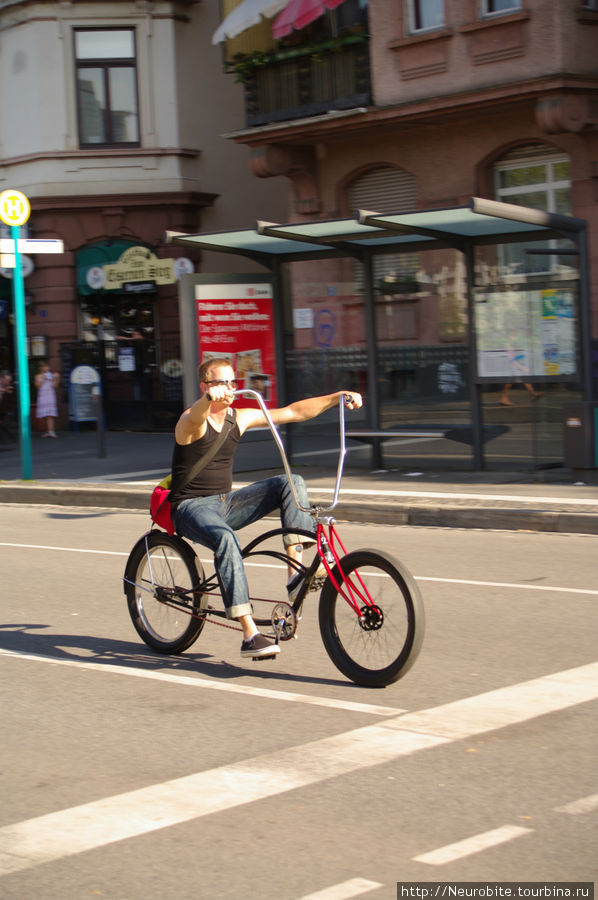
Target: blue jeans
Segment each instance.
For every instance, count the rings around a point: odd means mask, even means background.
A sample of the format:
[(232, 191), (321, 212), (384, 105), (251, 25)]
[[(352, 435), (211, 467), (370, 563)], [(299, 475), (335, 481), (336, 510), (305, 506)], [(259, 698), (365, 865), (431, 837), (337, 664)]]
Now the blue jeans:
[[(183, 536), (210, 549), (214, 554), (215, 566), (228, 618), (236, 618), (253, 613), (241, 553), (241, 546), (234, 532), (280, 509), (282, 528), (299, 529), (314, 533), (314, 523), (310, 514), (300, 511), (294, 501), (286, 475), (281, 475), (264, 480), (228, 493), (187, 499), (181, 502), (173, 515), (173, 519), (177, 532)], [(302, 477), (293, 475), (293, 480), (298, 498), (302, 506), (309, 507), (306, 485)], [(309, 540), (301, 536), (290, 534), (283, 537), (285, 546), (298, 543), (307, 544)]]

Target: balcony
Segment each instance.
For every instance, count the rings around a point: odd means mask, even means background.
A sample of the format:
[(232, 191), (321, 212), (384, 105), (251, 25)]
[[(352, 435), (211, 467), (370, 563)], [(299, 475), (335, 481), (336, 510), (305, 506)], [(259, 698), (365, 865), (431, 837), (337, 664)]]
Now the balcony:
[(237, 73), (237, 80), (244, 82), (245, 94), (246, 126), (252, 127), (321, 114), (331, 110), (340, 110), (370, 105), (370, 72), (367, 35), (351, 34), (321, 43), (279, 51), (261, 52), (239, 56), (228, 65), (228, 70)]

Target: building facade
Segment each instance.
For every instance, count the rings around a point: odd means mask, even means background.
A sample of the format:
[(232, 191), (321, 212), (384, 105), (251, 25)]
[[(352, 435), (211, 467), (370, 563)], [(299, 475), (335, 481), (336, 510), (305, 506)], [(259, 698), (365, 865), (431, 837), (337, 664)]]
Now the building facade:
[[(0, 190), (15, 188), (28, 196), (33, 211), (27, 226), (29, 236), (63, 239), (65, 254), (24, 259), (31, 375), (42, 358), (62, 373), (61, 426), (74, 416), (68, 388), (69, 374), (76, 364), (90, 364), (102, 371), (108, 427), (169, 428), (181, 405), (180, 352), (177, 281), (181, 273), (210, 268), (210, 259), (188, 259), (162, 242), (168, 228), (186, 231), (230, 228), (260, 214), (274, 219), (287, 214), (284, 184), (259, 182), (248, 173), (249, 150), (219, 137), (242, 119), (242, 99), (237, 86), (222, 70), (221, 51), (208, 40), (219, 22), (217, 5), (210, 2), (60, 2), (0, 1)], [(0, 270), (0, 369), (14, 371), (10, 269)], [(219, 271), (228, 269), (226, 261), (218, 260)], [(229, 270), (242, 265), (231, 257)]]
[[(569, 215), (588, 221), (593, 339), (598, 337), (598, 12), (595, 0), (368, 0), (346, 0), (308, 24), (281, 31), (279, 17), (268, 19), (225, 42), (229, 70), (244, 80), (245, 122), (228, 138), (251, 149), (251, 169), (260, 178), (284, 175), (289, 182), (290, 221), (347, 216), (362, 208), (384, 213), (459, 206), (475, 195)], [(292, 333), (292, 356), (299, 372), (315, 371), (335, 384), (348, 375), (367, 392), (368, 378), (377, 377), (385, 402), (384, 425), (430, 421), (466, 422), (470, 414), (465, 386), (473, 323), (467, 321), (462, 260), (455, 250), (429, 256), (423, 253), (381, 257), (375, 263), (377, 338), (381, 351), (381, 372), (365, 372), (359, 266), (348, 260), (292, 265), (292, 307), (315, 326)], [(554, 299), (564, 307), (573, 302), (578, 264), (575, 247), (557, 240), (549, 246), (505, 246), (476, 259), (477, 285), (487, 290), (479, 305), (501, 292), (512, 324), (502, 321), (499, 330), (532, 356), (525, 318), (537, 314), (540, 328), (549, 331), (547, 308)], [(488, 446), (489, 459), (514, 461), (521, 453), (535, 465), (562, 461), (562, 408), (575, 396), (575, 385), (555, 382), (562, 369), (546, 360), (541, 374), (524, 366), (519, 376), (487, 387), (484, 404), (487, 423), (507, 424), (507, 435)], [(508, 443), (516, 429), (522, 440), (517, 452)]]

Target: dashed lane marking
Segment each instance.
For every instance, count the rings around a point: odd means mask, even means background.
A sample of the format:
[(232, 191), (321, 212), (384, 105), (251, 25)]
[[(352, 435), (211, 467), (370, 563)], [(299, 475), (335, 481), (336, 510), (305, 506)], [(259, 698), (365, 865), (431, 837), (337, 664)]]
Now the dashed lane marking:
[(350, 900), (353, 898), (369, 892), (383, 886), (381, 883), (361, 878), (354, 878), (330, 887), (303, 896), (299, 900)]
[[(414, 857), (414, 861), (420, 862), (431, 865), (443, 865), (474, 854), (534, 831), (536, 829), (512, 825), (507, 825), (461, 840)], [(573, 815), (579, 815), (591, 812), (598, 807), (598, 793), (571, 802), (562, 806), (553, 807), (555, 812)]]
[(257, 801), (395, 760), (400, 757), (435, 748), (496, 729), (515, 725), (598, 698), (598, 662), (485, 693), (438, 707), (394, 717), (383, 722), (154, 785), (44, 815), (0, 828), (0, 873), (7, 874), (95, 849), (110, 844)]
[(517, 838), (527, 833), (532, 833), (534, 829), (508, 825), (485, 832), (414, 857), (414, 861), (437, 866), (446, 864)]
[(571, 802), (562, 806), (556, 807), (556, 811), (573, 815), (578, 815), (590, 812), (598, 808), (598, 793), (597, 793)]

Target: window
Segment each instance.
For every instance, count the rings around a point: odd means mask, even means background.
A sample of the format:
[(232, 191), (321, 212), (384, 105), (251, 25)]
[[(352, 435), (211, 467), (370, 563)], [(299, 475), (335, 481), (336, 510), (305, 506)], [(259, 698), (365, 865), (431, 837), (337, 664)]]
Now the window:
[(483, 14), (488, 15), (507, 12), (521, 9), (522, 4), (521, 0), (482, 0)]
[(444, 16), (444, 0), (408, 0), (409, 14), (409, 32), (411, 33), (439, 28), (443, 27), (445, 23)]
[[(565, 215), (571, 215), (570, 176), (570, 165), (568, 157), (552, 152), (546, 147), (531, 146), (514, 151), (494, 166), (495, 199), (506, 202)], [(514, 244), (503, 246), (503, 263), (517, 271), (534, 272), (543, 272), (556, 267), (560, 262), (570, 265), (570, 257), (527, 254), (526, 249), (531, 249), (531, 245)], [(535, 242), (533, 248), (559, 248), (563, 241)]]
[(88, 30), (75, 30), (75, 50), (77, 85), (77, 100), (80, 147), (89, 147), (139, 144), (135, 35), (134, 29), (124, 29)]

